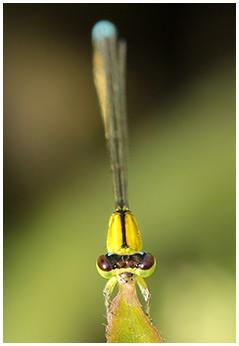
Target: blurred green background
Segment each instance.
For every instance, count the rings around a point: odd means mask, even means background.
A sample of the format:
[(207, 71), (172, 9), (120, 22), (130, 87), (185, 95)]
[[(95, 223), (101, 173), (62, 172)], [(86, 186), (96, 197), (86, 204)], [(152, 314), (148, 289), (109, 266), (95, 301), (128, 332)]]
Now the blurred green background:
[(235, 4), (4, 4), (4, 342), (105, 342), (103, 325), (106, 321), (102, 292), (106, 281), (98, 275), (94, 264), (98, 256), (105, 253), (108, 220), (113, 210), (113, 198), (108, 156), (105, 144), (102, 122), (92, 76), (91, 29), (98, 20), (107, 19), (115, 23), (121, 36), (127, 39), (128, 46), (127, 69), (127, 92), (130, 141), (129, 200), (142, 234), (144, 251), (149, 251), (157, 257), (157, 270), (147, 281), (152, 293), (151, 315), (155, 325), (162, 331), (167, 342), (235, 342)]

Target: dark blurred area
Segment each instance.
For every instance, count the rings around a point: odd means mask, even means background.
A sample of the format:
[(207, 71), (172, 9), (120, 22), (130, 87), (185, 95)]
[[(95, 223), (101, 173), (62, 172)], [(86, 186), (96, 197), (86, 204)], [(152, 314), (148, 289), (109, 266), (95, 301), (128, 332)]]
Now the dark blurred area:
[(236, 4), (91, 4), (4, 4), (4, 252), (4, 342), (104, 342), (102, 289), (105, 282), (98, 277), (93, 262), (105, 250), (106, 228), (113, 204), (109, 166), (98, 102), (93, 82), (91, 32), (93, 25), (101, 19), (111, 20), (117, 27), (120, 37), (127, 39), (127, 104), (130, 139), (129, 197), (139, 223), (144, 230), (143, 241), (151, 252), (160, 258), (160, 280), (155, 273), (149, 284), (156, 302), (152, 302), (153, 319), (165, 335), (167, 342), (235, 342), (235, 68)]

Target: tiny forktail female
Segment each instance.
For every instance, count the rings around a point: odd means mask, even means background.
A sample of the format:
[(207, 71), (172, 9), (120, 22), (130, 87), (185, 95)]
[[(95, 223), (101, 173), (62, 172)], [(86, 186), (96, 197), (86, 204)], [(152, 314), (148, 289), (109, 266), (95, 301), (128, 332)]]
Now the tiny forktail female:
[(107, 249), (108, 253), (99, 257), (96, 264), (98, 272), (105, 278), (109, 279), (103, 291), (107, 313), (109, 307), (111, 294), (117, 282), (124, 283), (130, 280), (134, 280), (138, 285), (146, 303), (146, 313), (149, 314), (150, 293), (146, 283), (143, 278), (152, 274), (156, 265), (156, 261), (152, 255), (141, 251), (142, 245), (141, 236), (137, 226), (135, 218), (129, 209), (127, 198), (127, 153), (128, 145), (125, 91), (125, 76), (126, 42), (123, 40), (118, 40), (116, 27), (111, 23), (107, 21), (100, 21), (94, 26), (92, 31), (93, 53), (93, 62), (94, 80), (98, 96), (105, 129), (105, 134), (107, 141), (110, 155), (113, 180), (115, 203), (115, 210), (110, 218), (107, 240)]

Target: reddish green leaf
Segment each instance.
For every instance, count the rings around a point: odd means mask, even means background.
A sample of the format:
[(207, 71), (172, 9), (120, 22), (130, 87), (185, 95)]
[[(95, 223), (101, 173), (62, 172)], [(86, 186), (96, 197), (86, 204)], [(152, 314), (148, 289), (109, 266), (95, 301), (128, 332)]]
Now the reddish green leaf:
[(107, 343), (159, 343), (163, 342), (162, 338), (156, 328), (152, 324), (150, 320), (144, 313), (141, 306), (136, 294), (135, 285), (134, 281), (130, 281), (120, 285), (120, 289), (117, 295), (112, 302), (109, 312), (108, 316), (107, 339)]

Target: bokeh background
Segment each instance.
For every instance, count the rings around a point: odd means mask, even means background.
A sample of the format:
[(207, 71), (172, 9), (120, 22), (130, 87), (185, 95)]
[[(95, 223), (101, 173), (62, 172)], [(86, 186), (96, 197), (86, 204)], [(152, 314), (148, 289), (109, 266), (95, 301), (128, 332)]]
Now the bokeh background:
[(98, 20), (106, 19), (116, 23), (121, 37), (127, 38), (127, 91), (130, 140), (129, 193), (130, 206), (136, 217), (143, 237), (143, 248), (157, 257), (157, 270), (147, 281), (152, 293), (151, 315), (155, 325), (162, 331), (167, 342), (235, 342), (235, 8), (236, 4), (4, 4), (4, 342), (105, 342), (103, 325), (106, 321), (102, 292), (106, 281), (98, 275), (94, 265), (97, 257), (105, 252), (108, 220), (114, 208), (108, 155), (106, 149), (102, 122), (92, 76), (91, 29)]

